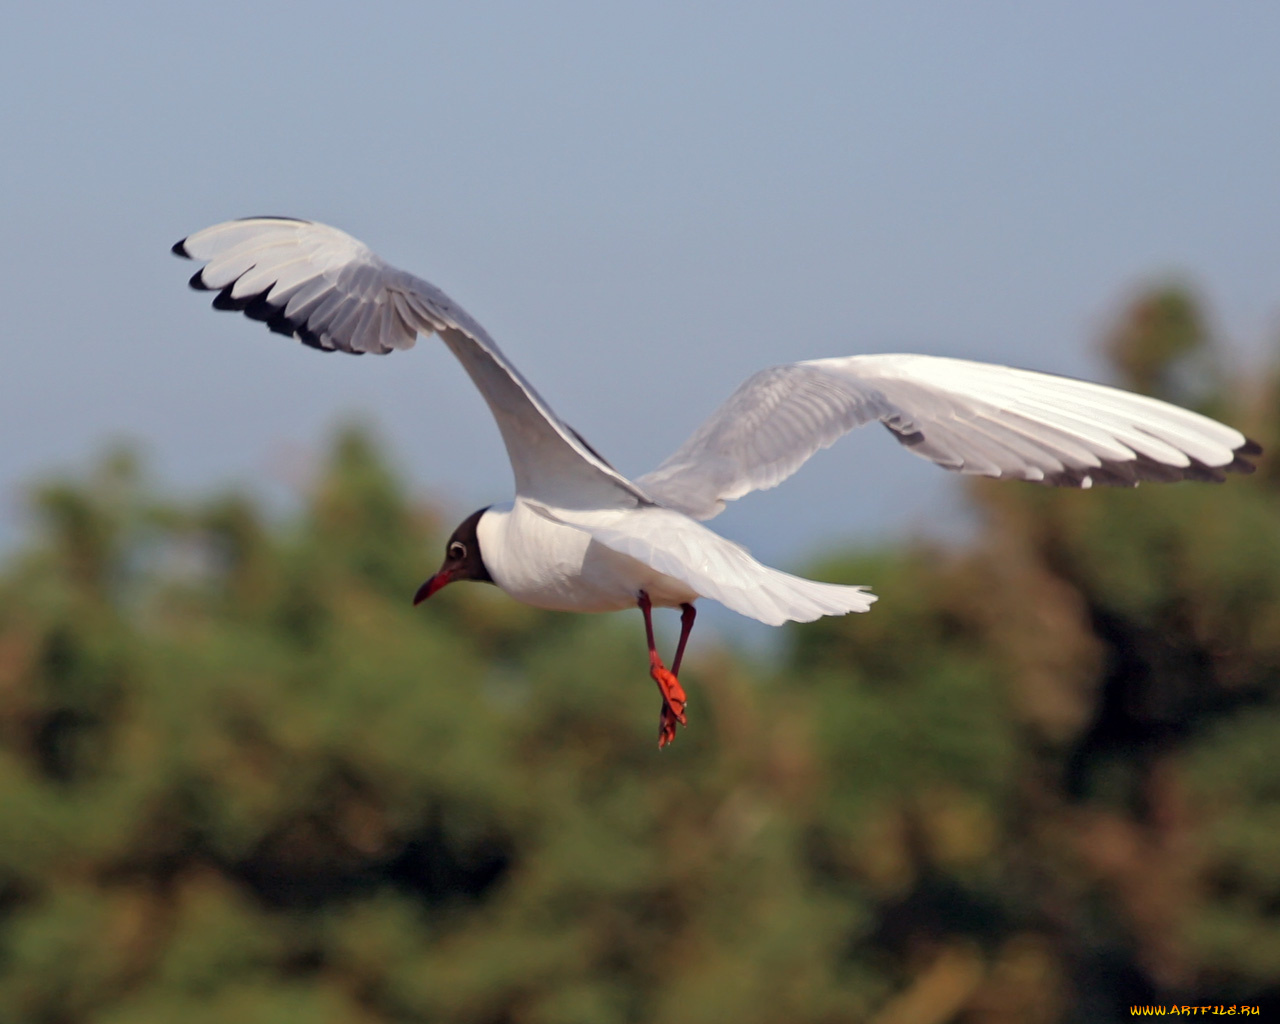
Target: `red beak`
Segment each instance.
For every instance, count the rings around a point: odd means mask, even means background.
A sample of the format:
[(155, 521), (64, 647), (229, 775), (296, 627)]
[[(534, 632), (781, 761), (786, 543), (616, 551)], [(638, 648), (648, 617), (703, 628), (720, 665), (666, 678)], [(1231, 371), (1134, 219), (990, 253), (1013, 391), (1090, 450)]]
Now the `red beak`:
[(443, 570), (434, 575), (424, 582), (415, 594), (413, 602), (415, 606), (426, 600), (451, 581), (452, 577), (450, 572)]

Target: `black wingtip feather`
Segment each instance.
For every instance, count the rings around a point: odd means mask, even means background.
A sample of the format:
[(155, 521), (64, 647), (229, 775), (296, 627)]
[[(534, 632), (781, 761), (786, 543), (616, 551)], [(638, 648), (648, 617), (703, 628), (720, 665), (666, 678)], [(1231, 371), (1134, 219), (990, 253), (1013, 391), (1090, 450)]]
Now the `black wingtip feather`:
[(265, 320), (268, 327), (272, 332), (289, 337), (293, 337), (297, 332), (298, 326), (290, 321), (282, 312), (277, 309), (277, 315)]
[(319, 335), (314, 332), (304, 324), (296, 326), (293, 334), (304, 344), (318, 351), (327, 352), (333, 351), (333, 349), (325, 347), (322, 343)]
[(267, 301), (267, 291), (263, 291), (251, 297), (250, 301), (245, 305), (242, 311), (250, 319), (261, 322), (270, 323), (279, 313), (281, 309)]
[(174, 243), (171, 249), (171, 253), (182, 258), (191, 259), (191, 254), (186, 250), (185, 245), (187, 238), (185, 237)]
[(1245, 442), (1235, 450), (1235, 457), (1231, 463), (1223, 467), (1224, 471), (1246, 474), (1250, 474), (1256, 471), (1256, 465), (1250, 460), (1263, 455), (1263, 448), (1259, 443), (1251, 439), (1246, 438)]
[(233, 297), (232, 293), (233, 283), (223, 288), (212, 301), (213, 308), (222, 311), (243, 311), (256, 296), (247, 296), (239, 298)]
[(1209, 483), (1224, 483), (1227, 471), (1251, 473), (1255, 467), (1238, 458), (1231, 465), (1211, 466), (1192, 458), (1187, 466), (1170, 465), (1140, 454), (1131, 460), (1104, 462), (1100, 467), (1070, 467), (1059, 473), (1046, 476), (1042, 482), (1052, 486), (1080, 488), (1087, 476), (1092, 486), (1109, 486), (1132, 487), (1142, 482), (1170, 483), (1188, 480)]
[(194, 273), (188, 281), (188, 285), (191, 289), (199, 291), (209, 291), (214, 289), (204, 283), (202, 276), (203, 268)]

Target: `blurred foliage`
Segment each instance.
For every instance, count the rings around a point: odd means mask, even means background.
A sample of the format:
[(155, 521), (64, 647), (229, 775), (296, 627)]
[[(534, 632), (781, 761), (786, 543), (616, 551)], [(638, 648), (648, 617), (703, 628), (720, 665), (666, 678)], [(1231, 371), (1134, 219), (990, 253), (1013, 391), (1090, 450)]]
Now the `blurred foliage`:
[[(670, 751), (656, 751), (657, 696), (647, 678), (640, 617), (541, 614), (482, 586), (454, 587), (418, 610), (408, 598), (437, 563), (449, 521), (413, 504), (369, 436), (343, 431), (300, 516), (275, 523), (240, 495), (182, 502), (159, 497), (129, 452), (109, 452), (89, 474), (32, 489), (32, 534), (0, 577), (0, 1021), (62, 1024), (458, 1022), (488, 1024), (1093, 1022), (1127, 1018), (1130, 1003), (1280, 1004), (1280, 476), (1267, 467), (1247, 481), (1079, 493), (986, 483), (970, 488), (985, 523), (975, 540), (959, 547), (909, 545), (838, 555), (815, 570), (824, 577), (872, 584), (883, 599), (870, 614), (788, 628), (775, 664), (697, 645), (686, 674), (692, 724)], [(1280, 385), (1260, 377), (1247, 398), (1202, 375), (1192, 396), (1185, 367), (1218, 365), (1193, 299), (1165, 289), (1139, 298), (1108, 342), (1125, 384), (1210, 407), (1277, 451)]]
[(1145, 291), (1131, 303), (1107, 337), (1104, 345), (1105, 353), (1130, 389), (1194, 407), (1221, 396), (1222, 371), (1200, 303), (1188, 289), (1178, 284), (1168, 284)]

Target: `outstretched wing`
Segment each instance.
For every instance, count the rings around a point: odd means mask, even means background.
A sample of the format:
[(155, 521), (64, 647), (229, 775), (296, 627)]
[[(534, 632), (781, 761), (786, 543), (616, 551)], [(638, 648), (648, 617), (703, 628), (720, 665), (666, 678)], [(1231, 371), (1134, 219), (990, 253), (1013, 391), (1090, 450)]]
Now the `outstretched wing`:
[(284, 218), (251, 218), (218, 224), (188, 236), (172, 247), (176, 255), (208, 262), (189, 280), (192, 288), (217, 292), (213, 308), (239, 311), (277, 331), (323, 351), (383, 354), (412, 347), (418, 334), (438, 334), (463, 365), (491, 409), (508, 450), (518, 494), (563, 505), (587, 507), (629, 507), (649, 503), (642, 491), (607, 464), (572, 428), (562, 422), (474, 319), (434, 285), (389, 265), (359, 241), (334, 228), (313, 222)]
[(861, 424), (879, 420), (909, 450), (946, 468), (968, 474), (1018, 479), (1059, 486), (1134, 485), (1141, 481), (1222, 480), (1225, 471), (1251, 472), (1260, 447), (1236, 430), (1201, 415), (1149, 397), (1075, 379), (971, 361), (919, 355), (868, 355), (809, 361), (766, 369), (747, 380), (668, 460), (635, 482), (660, 503), (702, 520), (716, 516), (728, 501), (781, 483), (815, 453)]

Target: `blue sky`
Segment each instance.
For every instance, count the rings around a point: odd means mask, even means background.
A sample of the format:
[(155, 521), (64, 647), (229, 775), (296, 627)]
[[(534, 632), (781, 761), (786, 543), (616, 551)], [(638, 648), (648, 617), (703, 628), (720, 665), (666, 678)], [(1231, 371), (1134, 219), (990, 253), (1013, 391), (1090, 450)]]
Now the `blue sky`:
[[(240, 485), (279, 499), (301, 484), (334, 423), (357, 416), (376, 424), (414, 488), (461, 513), (510, 495), (510, 476), (496, 431), (466, 378), (437, 343), (383, 359), (324, 357), (236, 317), (211, 312), (167, 247), (183, 234), (228, 217), (274, 212), (332, 222), (447, 291), (481, 321), (558, 410), (625, 472), (651, 469), (746, 375), (775, 362), (868, 351), (925, 351), (1099, 377), (1096, 338), (1136, 286), (1171, 275), (1195, 283), (1243, 364), (1273, 350), (1280, 318), (1280, 5), (1084, 2), (1067, 3), (545, 4), (43, 4), (13, 8), (0, 47), (6, 142), (0, 149), (5, 372), (0, 378), (2, 535), (14, 536), (22, 484), (49, 469), (82, 467), (110, 438), (136, 439), (162, 482), (191, 492)], [(717, 523), (766, 559), (792, 568), (834, 542), (930, 530), (957, 505), (954, 480), (872, 431), (820, 456), (781, 490), (747, 498)]]

